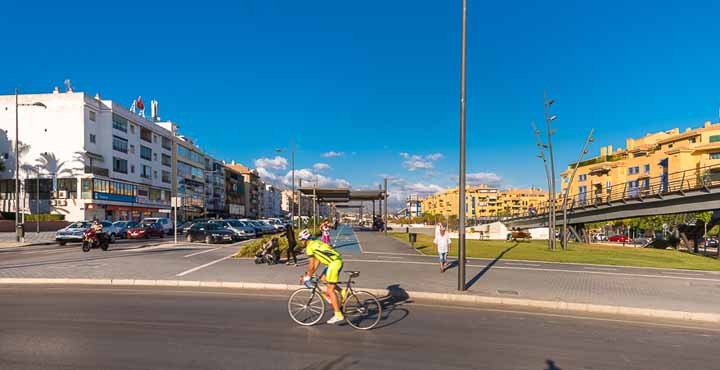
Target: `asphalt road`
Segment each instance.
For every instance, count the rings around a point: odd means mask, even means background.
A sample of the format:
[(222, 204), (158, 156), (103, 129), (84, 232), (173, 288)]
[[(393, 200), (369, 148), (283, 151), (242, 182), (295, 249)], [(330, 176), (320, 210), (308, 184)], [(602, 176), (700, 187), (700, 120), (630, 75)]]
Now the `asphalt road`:
[(720, 328), (679, 323), (611, 320), (597, 317), (557, 315), (547, 313), (502, 311), (489, 307), (454, 307), (396, 299), (387, 303), (388, 315), (378, 329), (364, 333), (345, 326), (300, 327), (291, 322), (286, 313), (286, 295), (219, 290), (133, 289), (74, 287), (6, 287), (0, 289), (0, 369), (324, 369), (328, 370), (351, 369), (564, 369), (719, 369)]

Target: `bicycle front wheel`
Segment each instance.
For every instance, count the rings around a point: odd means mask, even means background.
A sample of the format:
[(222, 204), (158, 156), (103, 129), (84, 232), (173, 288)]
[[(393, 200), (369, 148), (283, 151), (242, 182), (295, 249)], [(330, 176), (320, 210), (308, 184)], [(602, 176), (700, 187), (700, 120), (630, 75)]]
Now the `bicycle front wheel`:
[(364, 330), (369, 330), (375, 327), (381, 319), (382, 313), (382, 307), (378, 299), (371, 293), (363, 291), (357, 291), (349, 295), (343, 305), (343, 310), (346, 321), (349, 325), (357, 329)]
[(288, 303), (288, 312), (293, 321), (304, 326), (310, 326), (315, 324), (321, 320), (325, 312), (325, 303), (319, 292), (315, 289), (302, 288), (295, 291), (290, 297)]

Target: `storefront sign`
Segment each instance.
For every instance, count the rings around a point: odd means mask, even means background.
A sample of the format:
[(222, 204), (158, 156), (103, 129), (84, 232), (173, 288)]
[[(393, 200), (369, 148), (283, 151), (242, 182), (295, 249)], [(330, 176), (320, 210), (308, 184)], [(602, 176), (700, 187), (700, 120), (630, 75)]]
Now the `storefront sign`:
[(131, 203), (135, 202), (135, 197), (126, 195), (114, 194), (95, 192), (93, 194), (93, 199), (98, 200), (111, 201)]

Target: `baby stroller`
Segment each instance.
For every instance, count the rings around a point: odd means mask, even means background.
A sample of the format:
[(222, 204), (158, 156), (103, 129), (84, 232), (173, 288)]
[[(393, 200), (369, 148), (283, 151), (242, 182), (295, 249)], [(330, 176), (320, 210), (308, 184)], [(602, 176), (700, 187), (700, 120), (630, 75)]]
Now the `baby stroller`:
[(263, 245), (259, 252), (256, 254), (255, 263), (260, 264), (266, 263), (269, 265), (274, 265), (280, 261), (280, 254), (279, 242), (277, 238), (274, 238), (269, 241)]

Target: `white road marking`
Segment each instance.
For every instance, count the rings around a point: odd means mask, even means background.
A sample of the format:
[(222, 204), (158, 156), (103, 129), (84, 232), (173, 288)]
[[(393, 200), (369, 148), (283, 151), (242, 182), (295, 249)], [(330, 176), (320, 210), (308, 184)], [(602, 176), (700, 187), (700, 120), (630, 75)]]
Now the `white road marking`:
[(235, 252), (227, 256), (199, 266), (193, 268), (182, 272), (175, 275), (178, 277), (181, 277), (191, 273), (197, 271), (228, 259), (232, 258), (236, 253)]
[(615, 268), (597, 267), (595, 267), (585, 266), (584, 269), (588, 270), (607, 271), (616, 271), (619, 269)]
[(220, 246), (222, 247), (219, 247), (202, 251), (198, 252), (197, 252), (183, 256), (185, 258), (187, 258), (198, 255), (214, 251), (224, 248), (224, 246)]
[(382, 256), (383, 258), (394, 259), (404, 259), (404, 257), (398, 256)]
[[(492, 269), (524, 270), (533, 271), (558, 272), (565, 273), (595, 274), (602, 275), (650, 278), (659, 278), (685, 280), (698, 281), (720, 282), (720, 278), (716, 279), (685, 276), (674, 275), (676, 276), (669, 276), (646, 274), (637, 274), (606, 271), (572, 270), (568, 270), (545, 268), (523, 267), (501, 266), (493, 266)], [(345, 261), (376, 263), (414, 264), (423, 265), (434, 265), (437, 263), (412, 261), (399, 261), (395, 260), (391, 261), (383, 260), (372, 260), (350, 259), (345, 259)], [(483, 268), (488, 265), (481, 265), (467, 264), (466, 267), (478, 267)]]
[[(367, 251), (363, 253), (372, 254), (389, 255), (408, 256), (418, 256), (415, 254), (407, 253), (403, 253), (385, 252), (373, 252)], [(434, 257), (436, 256), (432, 256), (430, 257)]]
[(523, 263), (509, 262), (505, 262), (505, 265), (514, 266), (522, 266), (539, 267), (543, 265), (539, 264)]

